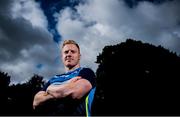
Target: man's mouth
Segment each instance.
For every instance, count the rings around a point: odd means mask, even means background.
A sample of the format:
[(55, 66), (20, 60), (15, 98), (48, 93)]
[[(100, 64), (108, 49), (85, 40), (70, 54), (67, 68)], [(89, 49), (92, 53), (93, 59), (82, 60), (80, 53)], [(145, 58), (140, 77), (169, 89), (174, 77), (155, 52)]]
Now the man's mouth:
[(68, 61), (68, 62), (72, 60), (71, 58), (67, 58), (66, 61)]

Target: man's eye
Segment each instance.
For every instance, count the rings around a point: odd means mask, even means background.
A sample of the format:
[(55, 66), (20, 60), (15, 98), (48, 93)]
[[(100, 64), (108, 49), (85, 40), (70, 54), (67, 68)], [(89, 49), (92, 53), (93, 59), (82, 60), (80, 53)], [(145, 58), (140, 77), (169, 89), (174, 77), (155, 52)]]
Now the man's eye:
[(63, 52), (66, 54), (68, 54), (68, 51)]
[(74, 53), (76, 52), (72, 50), (71, 52)]

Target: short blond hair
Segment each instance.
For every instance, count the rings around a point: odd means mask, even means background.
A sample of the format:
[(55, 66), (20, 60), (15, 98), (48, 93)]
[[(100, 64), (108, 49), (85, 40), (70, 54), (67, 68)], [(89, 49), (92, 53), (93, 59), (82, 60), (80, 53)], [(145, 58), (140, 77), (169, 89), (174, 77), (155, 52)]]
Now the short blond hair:
[(65, 45), (70, 44), (74, 44), (78, 49), (80, 53), (80, 48), (78, 44), (73, 40), (64, 40), (62, 47), (62, 49)]

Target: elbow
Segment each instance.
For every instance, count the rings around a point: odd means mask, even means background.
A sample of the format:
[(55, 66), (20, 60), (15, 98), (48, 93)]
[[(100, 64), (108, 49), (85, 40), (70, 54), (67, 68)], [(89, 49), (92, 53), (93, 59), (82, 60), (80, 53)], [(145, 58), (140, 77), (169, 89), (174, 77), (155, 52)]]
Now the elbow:
[(37, 109), (36, 108), (38, 105), (34, 100), (33, 105), (33, 109)]
[(77, 99), (78, 100), (82, 98), (83, 96), (83, 95), (79, 93), (75, 93), (75, 92), (71, 94), (72, 99)]
[(35, 109), (39, 104), (38, 98), (39, 97), (35, 96), (33, 102), (33, 109)]

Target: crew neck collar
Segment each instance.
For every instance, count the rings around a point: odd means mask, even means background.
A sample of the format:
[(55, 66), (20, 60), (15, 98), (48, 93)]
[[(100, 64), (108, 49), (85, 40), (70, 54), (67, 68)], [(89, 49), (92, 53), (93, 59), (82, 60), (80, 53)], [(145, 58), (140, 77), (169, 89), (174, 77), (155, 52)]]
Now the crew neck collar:
[(71, 71), (66, 72), (66, 74), (69, 74), (75, 71), (77, 71), (81, 69), (81, 67), (77, 68)]

